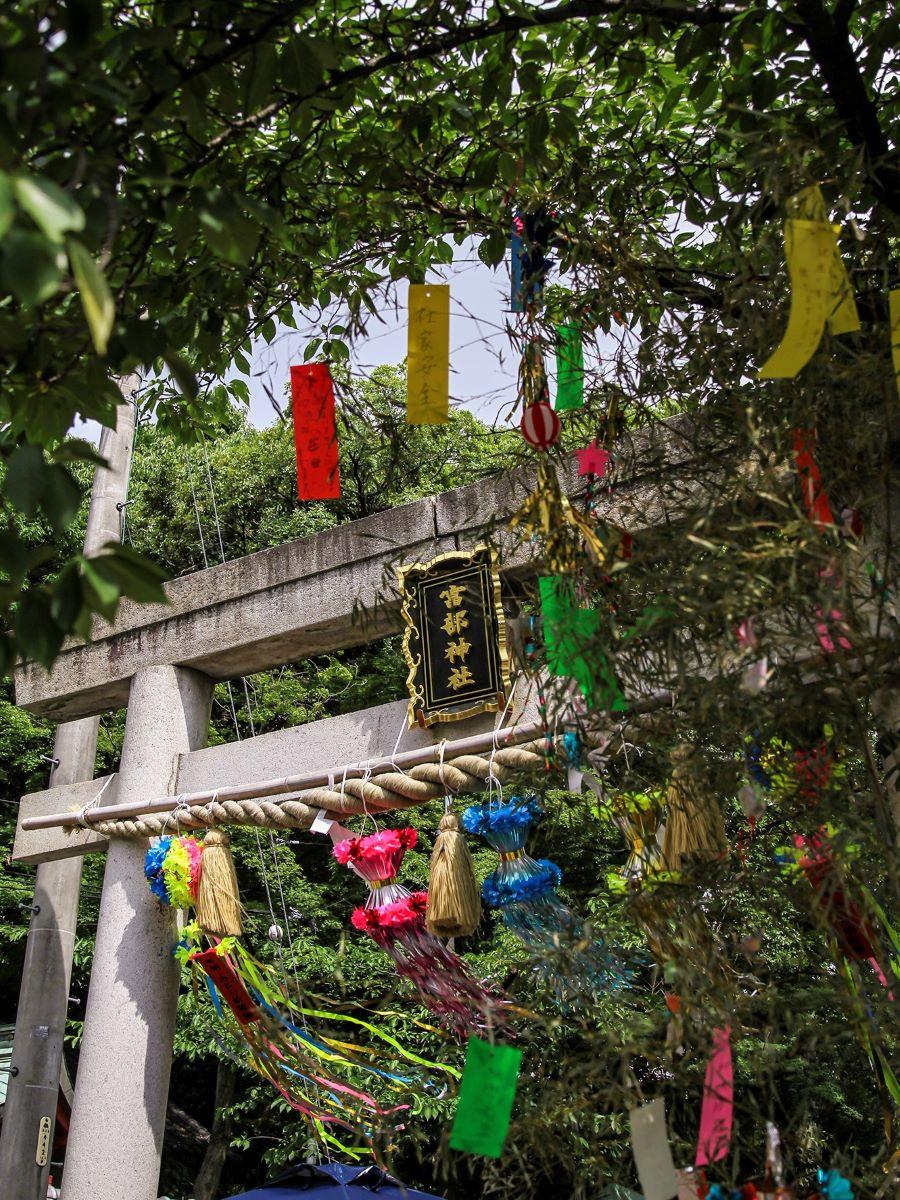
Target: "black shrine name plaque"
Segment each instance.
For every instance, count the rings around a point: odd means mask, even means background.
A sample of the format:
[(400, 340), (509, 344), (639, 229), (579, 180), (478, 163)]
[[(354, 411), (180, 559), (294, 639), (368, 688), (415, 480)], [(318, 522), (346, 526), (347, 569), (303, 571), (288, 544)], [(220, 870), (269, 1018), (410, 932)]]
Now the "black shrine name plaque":
[(399, 569), (403, 616), (406, 624), (403, 648), (409, 671), (409, 723), (427, 726), (497, 710), (505, 703), (509, 677), (504, 618), (500, 596), (500, 582), (495, 555), (488, 546), (480, 546), (470, 552), (451, 551), (427, 563), (409, 564)]

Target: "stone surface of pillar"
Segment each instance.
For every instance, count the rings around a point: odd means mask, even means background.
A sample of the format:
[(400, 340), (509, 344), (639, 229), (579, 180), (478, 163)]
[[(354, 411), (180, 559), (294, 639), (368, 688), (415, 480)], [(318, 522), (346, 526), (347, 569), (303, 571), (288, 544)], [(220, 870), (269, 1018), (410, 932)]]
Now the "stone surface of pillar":
[[(164, 908), (148, 889), (142, 870), (148, 842), (113, 838), (109, 844), (62, 1189), (62, 1200), (156, 1200), (170, 1074), (180, 969), (173, 956), (177, 936), (174, 910)], [(116, 799), (120, 802), (175, 792), (178, 754), (204, 745), (208, 730), (211, 683), (206, 677), (185, 668), (160, 666), (141, 669), (132, 680)]]
[[(0, 1196), (5, 1200), (45, 1200), (52, 1165), (49, 1152), (45, 1153), (46, 1125), (49, 1120), (51, 1149), (56, 1117), (82, 869), (81, 858), (41, 863), (36, 872), (33, 911), (26, 944), (11, 1067), (0, 1135)], [(116, 427), (103, 429), (99, 450), (107, 465), (95, 469), (84, 543), (85, 554), (94, 554), (107, 542), (120, 540), (122, 502), (126, 501), (135, 433), (135, 406), (132, 398), (139, 381), (134, 375), (120, 383), (125, 402), (118, 407)], [(93, 779), (100, 717), (88, 717), (60, 724), (56, 732), (50, 787)]]

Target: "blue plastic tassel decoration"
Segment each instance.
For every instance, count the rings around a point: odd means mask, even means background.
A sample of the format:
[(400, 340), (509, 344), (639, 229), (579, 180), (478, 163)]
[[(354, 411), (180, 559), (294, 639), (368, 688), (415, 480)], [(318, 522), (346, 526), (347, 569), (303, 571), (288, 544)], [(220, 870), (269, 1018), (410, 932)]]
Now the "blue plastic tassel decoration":
[(579, 999), (623, 985), (625, 972), (597, 935), (588, 933), (581, 919), (558, 897), (556, 890), (562, 879), (561, 869), (549, 859), (532, 859), (524, 850), (531, 828), (544, 814), (535, 799), (512, 796), (509, 802), (498, 805), (483, 803), (467, 808), (461, 820), (468, 833), (480, 834), (499, 855), (500, 863), (482, 884), (483, 900), (500, 911), (504, 922), (536, 958), (536, 968), (553, 989), (559, 1002), (568, 1005)]

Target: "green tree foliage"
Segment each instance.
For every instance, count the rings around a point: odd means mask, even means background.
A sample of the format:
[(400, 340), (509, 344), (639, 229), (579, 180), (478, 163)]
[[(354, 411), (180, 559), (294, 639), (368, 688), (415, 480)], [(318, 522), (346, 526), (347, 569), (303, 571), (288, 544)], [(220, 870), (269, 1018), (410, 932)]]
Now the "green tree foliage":
[[(896, 164), (895, 12), (882, 2), (685, 4), (607, 0), (473, 7), (458, 0), (385, 6), (350, 2), (130, 3), (102, 0), (65, 4), (28, 0), (0, 13), (4, 102), (0, 123), (0, 455), (11, 467), (3, 492), (18, 512), (42, 512), (59, 529), (70, 523), (78, 500), (61, 443), (76, 413), (110, 423), (118, 395), (114, 378), (137, 369), (159, 372), (145, 399), (169, 428), (194, 435), (246, 394), (244, 382), (211, 386), (233, 364), (245, 371), (251, 335), (269, 339), (302, 307), (342, 300), (350, 322), (324, 323), (311, 349), (341, 362), (384, 281), (417, 278), (452, 255), (451, 239), (478, 234), (485, 262), (499, 263), (507, 240), (509, 200), (552, 199), (566, 215), (565, 259), (587, 282), (597, 272), (595, 322), (609, 329), (614, 309), (649, 329), (669, 310), (668, 338), (678, 341), (722, 321), (734, 351), (715, 370), (736, 380), (775, 327), (753, 316), (760, 285), (772, 268), (774, 248), (761, 236), (789, 194), (811, 180), (829, 179), (848, 210), (869, 218), (875, 242), (900, 213), (900, 173)], [(79, 563), (33, 590), (1, 648), (49, 662), (65, 634), (120, 592), (144, 593), (154, 582), (133, 560), (110, 555), (99, 591)], [(13, 521), (0, 542), (0, 566), (9, 580), (0, 597), (7, 624), (28, 566)], [(710, 369), (707, 357), (691, 355), (678, 383), (702, 395)], [(859, 265), (878, 276), (869, 240)]]

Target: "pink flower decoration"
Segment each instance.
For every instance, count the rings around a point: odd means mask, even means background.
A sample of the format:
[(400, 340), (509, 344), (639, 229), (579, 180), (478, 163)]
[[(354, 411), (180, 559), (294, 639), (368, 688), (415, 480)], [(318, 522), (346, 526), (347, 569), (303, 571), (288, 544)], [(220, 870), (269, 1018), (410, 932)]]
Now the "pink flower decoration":
[(359, 855), (361, 839), (357, 837), (352, 837), (333, 845), (333, 855), (341, 865), (345, 865), (349, 862), (355, 861)]
[(354, 837), (338, 843), (333, 849), (334, 856), (343, 865), (351, 865), (366, 879), (387, 879), (395, 876), (406, 851), (417, 844), (417, 832), (409, 827), (402, 829), (388, 829), (362, 838)]
[(353, 912), (351, 916), (351, 923), (355, 928), (364, 932), (371, 932), (381, 926), (381, 914), (379, 909), (367, 909), (363, 907), (358, 907)]

